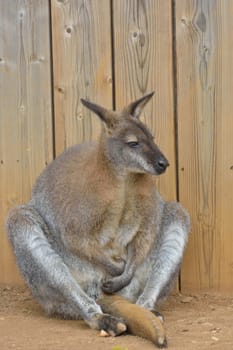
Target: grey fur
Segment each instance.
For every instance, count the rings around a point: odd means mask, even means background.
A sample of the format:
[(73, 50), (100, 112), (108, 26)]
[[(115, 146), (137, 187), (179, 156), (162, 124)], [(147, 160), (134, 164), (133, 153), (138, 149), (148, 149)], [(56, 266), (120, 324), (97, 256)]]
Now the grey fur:
[(173, 202), (164, 202), (154, 186), (153, 176), (163, 173), (166, 169), (168, 162), (153, 140), (151, 133), (139, 119), (140, 112), (153, 94), (149, 94), (133, 102), (121, 112), (109, 111), (88, 101), (82, 100), (83, 104), (97, 114), (102, 121), (103, 129), (99, 142), (74, 146), (65, 152), (51, 163), (38, 178), (32, 192), (32, 197), (28, 204), (12, 209), (7, 220), (8, 236), (12, 244), (19, 268), (35, 298), (49, 314), (57, 314), (66, 318), (82, 318), (93, 328), (104, 329), (115, 334), (119, 333), (117, 326), (120, 320), (112, 316), (103, 314), (96, 300), (104, 291), (108, 293), (116, 292), (149, 309), (154, 309), (159, 300), (167, 295), (178, 273), (189, 232), (189, 216), (179, 203)]

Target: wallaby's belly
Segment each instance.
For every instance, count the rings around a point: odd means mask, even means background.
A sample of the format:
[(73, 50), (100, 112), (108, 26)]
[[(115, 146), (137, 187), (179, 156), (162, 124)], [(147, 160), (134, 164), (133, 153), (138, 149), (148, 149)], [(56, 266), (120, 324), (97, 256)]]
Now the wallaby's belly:
[(142, 220), (139, 213), (137, 214), (139, 215), (134, 215), (136, 214), (131, 212), (127, 213), (126, 211), (126, 213), (123, 217), (118, 228), (115, 238), (115, 242), (117, 243), (122, 247), (127, 247), (127, 246), (133, 239), (137, 233), (139, 229)]
[[(83, 229), (84, 225), (80, 224), (83, 220), (83, 214), (78, 209), (76, 212), (75, 207), (70, 207), (70, 201), (65, 198), (60, 197), (61, 204), (56, 203), (56, 207), (53, 203), (52, 198), (46, 198), (46, 194), (40, 193), (39, 202), (39, 206), (36, 199), (31, 201), (34, 207), (38, 207), (39, 212), (44, 218), (49, 227), (50, 234), (56, 239), (60, 245), (64, 244), (65, 248), (69, 248), (74, 252), (76, 246), (79, 246), (81, 242), (86, 246), (90, 245), (91, 250), (94, 242), (113, 259), (121, 259), (126, 261), (127, 257), (127, 247), (136, 235), (143, 220), (145, 220), (145, 212), (142, 214), (138, 207), (137, 202), (132, 195), (130, 199), (122, 201), (117, 199), (104, 208), (100, 208), (98, 202), (92, 206), (92, 210), (86, 218), (85, 229)], [(85, 200), (82, 205), (84, 213), (88, 212), (90, 208), (85, 209)], [(79, 200), (78, 193), (77, 195), (77, 203)], [(67, 207), (63, 204), (67, 201)], [(105, 213), (101, 217), (101, 211)], [(99, 224), (96, 224), (96, 216)], [(69, 241), (71, 235), (73, 239)], [(99, 210), (100, 214), (97, 213)], [(70, 231), (72, 231), (72, 236)]]
[(113, 207), (110, 206), (107, 211), (106, 218), (102, 225), (98, 234), (99, 239), (99, 243), (103, 249), (108, 249), (110, 256), (117, 259), (121, 259), (126, 260), (126, 250), (129, 243), (133, 240), (139, 229), (142, 219), (140, 213), (137, 209), (137, 204), (134, 200), (124, 201), (121, 206), (114, 203)]

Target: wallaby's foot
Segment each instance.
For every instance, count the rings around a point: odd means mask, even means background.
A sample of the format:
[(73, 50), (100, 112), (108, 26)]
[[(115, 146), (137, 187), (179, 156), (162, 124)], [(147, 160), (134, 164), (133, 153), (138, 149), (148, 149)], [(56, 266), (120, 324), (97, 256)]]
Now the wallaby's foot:
[(99, 313), (94, 315), (88, 323), (90, 327), (94, 329), (103, 330), (112, 336), (116, 336), (121, 334), (127, 330), (127, 327), (123, 320), (124, 319), (107, 314), (101, 314)]

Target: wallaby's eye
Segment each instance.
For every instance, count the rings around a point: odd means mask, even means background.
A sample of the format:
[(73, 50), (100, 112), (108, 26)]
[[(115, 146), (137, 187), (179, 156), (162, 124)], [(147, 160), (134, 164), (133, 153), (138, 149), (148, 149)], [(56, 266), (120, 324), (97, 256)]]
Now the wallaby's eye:
[(139, 146), (140, 145), (139, 142), (135, 141), (129, 141), (131, 142), (127, 142), (128, 146), (132, 148), (135, 148)]

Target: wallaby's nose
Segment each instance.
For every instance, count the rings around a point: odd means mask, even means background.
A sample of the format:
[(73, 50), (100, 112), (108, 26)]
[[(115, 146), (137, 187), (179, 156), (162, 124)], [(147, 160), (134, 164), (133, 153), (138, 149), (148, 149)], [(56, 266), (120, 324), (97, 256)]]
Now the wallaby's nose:
[(165, 172), (166, 169), (169, 165), (169, 163), (166, 158), (162, 157), (159, 159), (158, 159), (157, 163), (158, 173), (160, 174), (164, 172)]

